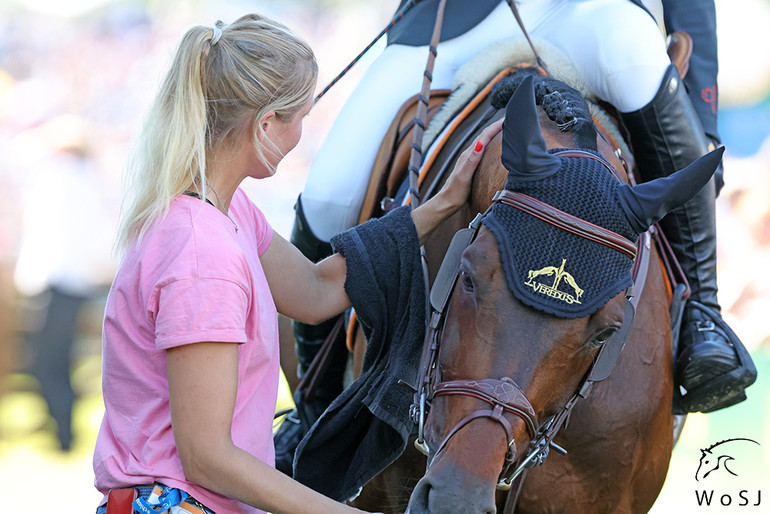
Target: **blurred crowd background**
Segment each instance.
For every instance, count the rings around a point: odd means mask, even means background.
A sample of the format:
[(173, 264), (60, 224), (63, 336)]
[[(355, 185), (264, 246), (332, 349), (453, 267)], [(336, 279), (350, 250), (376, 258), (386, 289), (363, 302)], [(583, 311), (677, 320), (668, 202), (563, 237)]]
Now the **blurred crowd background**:
[[(0, 486), (3, 493), (3, 510), (34, 512), (93, 512), (101, 496), (92, 486), (91, 451), (101, 418), (100, 369), (101, 320), (106, 293), (117, 264), (111, 248), (121, 199), (121, 174), (127, 147), (184, 30), (194, 24), (212, 25), (219, 19), (228, 23), (246, 12), (258, 12), (279, 19), (304, 37), (316, 51), (320, 69), (320, 87), (330, 81), (387, 22), (399, 3), (395, 0), (365, 2), (350, 0), (5, 0), (0, 3), (0, 342)], [(770, 0), (717, 0), (720, 52), (720, 131), (726, 148), (726, 185), (718, 201), (719, 265), (720, 298), (726, 317), (754, 356), (761, 375), (745, 403), (715, 414), (690, 416), (675, 452), (668, 480), (655, 511), (694, 506), (690, 483), (700, 457), (699, 449), (730, 437), (750, 437), (762, 444), (753, 469), (759, 475), (770, 471), (770, 329), (766, 316), (770, 308), (770, 75)], [(306, 120), (303, 140), (271, 180), (246, 182), (245, 188), (278, 232), (288, 238), (293, 220), (292, 206), (303, 185), (309, 165), (339, 109), (367, 65), (378, 53), (378, 46), (316, 106)]]

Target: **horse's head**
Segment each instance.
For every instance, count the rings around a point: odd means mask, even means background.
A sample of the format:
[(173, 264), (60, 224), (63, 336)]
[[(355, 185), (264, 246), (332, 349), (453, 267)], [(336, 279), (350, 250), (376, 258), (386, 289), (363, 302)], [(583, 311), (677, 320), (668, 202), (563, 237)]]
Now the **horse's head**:
[[(505, 186), (475, 225), (477, 229), (450, 276), (446, 303), (438, 308), (445, 318), (432, 321), (438, 329), (432, 352), (425, 350), (421, 374), (430, 408), (424, 427), (424, 443), (429, 453), (427, 472), (412, 494), (408, 512), (495, 512), (495, 488), (500, 478), (507, 478), (544, 439), (546, 448), (554, 434), (548, 431), (563, 422), (560, 414), (577, 399), (589, 371), (608, 340), (620, 330), (629, 314), (627, 294), (632, 283), (632, 270), (638, 236), (669, 211), (685, 202), (709, 180), (722, 156), (720, 149), (667, 178), (632, 187), (617, 177), (624, 176), (596, 150), (596, 137), (585, 102), (565, 106), (574, 121), (540, 127), (532, 80), (529, 76), (518, 86), (507, 105), (500, 159), (508, 174)], [(544, 135), (567, 128), (573, 128), (572, 150), (549, 148)], [(552, 94), (554, 79), (538, 79), (539, 96)], [(559, 101), (575, 92), (568, 87)], [(443, 280), (441, 270), (435, 281)]]
[(710, 449), (704, 449), (702, 453), (696, 473), (696, 481), (698, 481), (702, 478), (705, 478), (714, 471), (718, 470), (724, 464), (722, 463), (734, 459), (730, 455), (713, 454)]

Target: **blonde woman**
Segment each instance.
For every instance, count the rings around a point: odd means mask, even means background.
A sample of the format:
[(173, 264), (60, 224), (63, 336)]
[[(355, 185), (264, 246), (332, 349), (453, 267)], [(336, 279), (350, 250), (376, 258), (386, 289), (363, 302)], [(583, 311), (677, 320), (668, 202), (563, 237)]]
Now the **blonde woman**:
[[(124, 254), (106, 305), (103, 335), (103, 389), (105, 413), (94, 453), (95, 486), (106, 495), (97, 513), (164, 511), (178, 505), (188, 512), (355, 512), (353, 508), (324, 497), (275, 470), (272, 428), (279, 374), (277, 311), (308, 324), (326, 320), (351, 305), (343, 287), (347, 269), (344, 257), (336, 254), (315, 265), (272, 229), (257, 206), (238, 187), (245, 178), (261, 179), (273, 175), (281, 159), (297, 144), (302, 132), (302, 119), (311, 109), (318, 67), (311, 49), (285, 26), (258, 15), (246, 15), (228, 26), (194, 27), (185, 34), (167, 76), (149, 112), (129, 166), (128, 196), (117, 241)], [(401, 218), (414, 225), (414, 245), (466, 201), (472, 176), (486, 144), (500, 129), (499, 123), (482, 134), (473, 149), (466, 149), (446, 187), (433, 199)]]

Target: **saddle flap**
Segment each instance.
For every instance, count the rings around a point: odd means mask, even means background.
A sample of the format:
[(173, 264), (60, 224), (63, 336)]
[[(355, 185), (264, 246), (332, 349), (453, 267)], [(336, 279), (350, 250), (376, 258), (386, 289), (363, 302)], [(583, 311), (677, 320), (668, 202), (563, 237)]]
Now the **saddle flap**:
[(446, 252), (431, 289), (430, 296), (431, 307), (437, 312), (442, 312), (447, 303), (455, 282), (461, 257), (464, 251), (470, 244), (477, 231), (472, 228), (464, 228), (455, 233)]

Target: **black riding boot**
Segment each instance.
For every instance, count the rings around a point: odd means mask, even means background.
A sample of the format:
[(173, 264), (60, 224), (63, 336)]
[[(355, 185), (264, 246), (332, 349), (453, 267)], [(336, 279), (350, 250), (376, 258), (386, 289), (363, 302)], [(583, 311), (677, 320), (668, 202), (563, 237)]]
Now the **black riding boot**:
[[(294, 398), (296, 408), (289, 413), (274, 436), (276, 455), (276, 468), (291, 477), (294, 453), (301, 439), (333, 400), (343, 391), (343, 376), (347, 360), (343, 342), (338, 340), (333, 343), (328, 367), (313, 389), (311, 397), (306, 399), (302, 394), (295, 393)], [(292, 323), (296, 343), (295, 348), (298, 359), (298, 374), (300, 378), (304, 376), (325, 340), (332, 330), (335, 318), (316, 325), (310, 325), (294, 321)], [(296, 214), (295, 221), (290, 240), (304, 255), (315, 263), (332, 254), (330, 244), (317, 239), (310, 230), (303, 211), (300, 196), (295, 207)], [(339, 337), (344, 339), (344, 330)]]
[[(738, 403), (746, 398), (744, 390), (756, 380), (756, 370), (748, 353), (738, 338), (723, 321), (717, 299), (715, 202), (716, 188), (713, 178), (694, 198), (662, 219), (660, 224), (690, 283), (691, 295), (685, 306), (675, 365), (675, 379), (679, 388), (675, 392), (674, 413), (697, 412), (710, 412)], [(668, 70), (655, 98), (641, 110), (621, 115), (630, 135), (633, 151), (642, 181), (647, 181), (676, 172), (709, 151), (709, 144), (676, 69), (673, 64)]]

